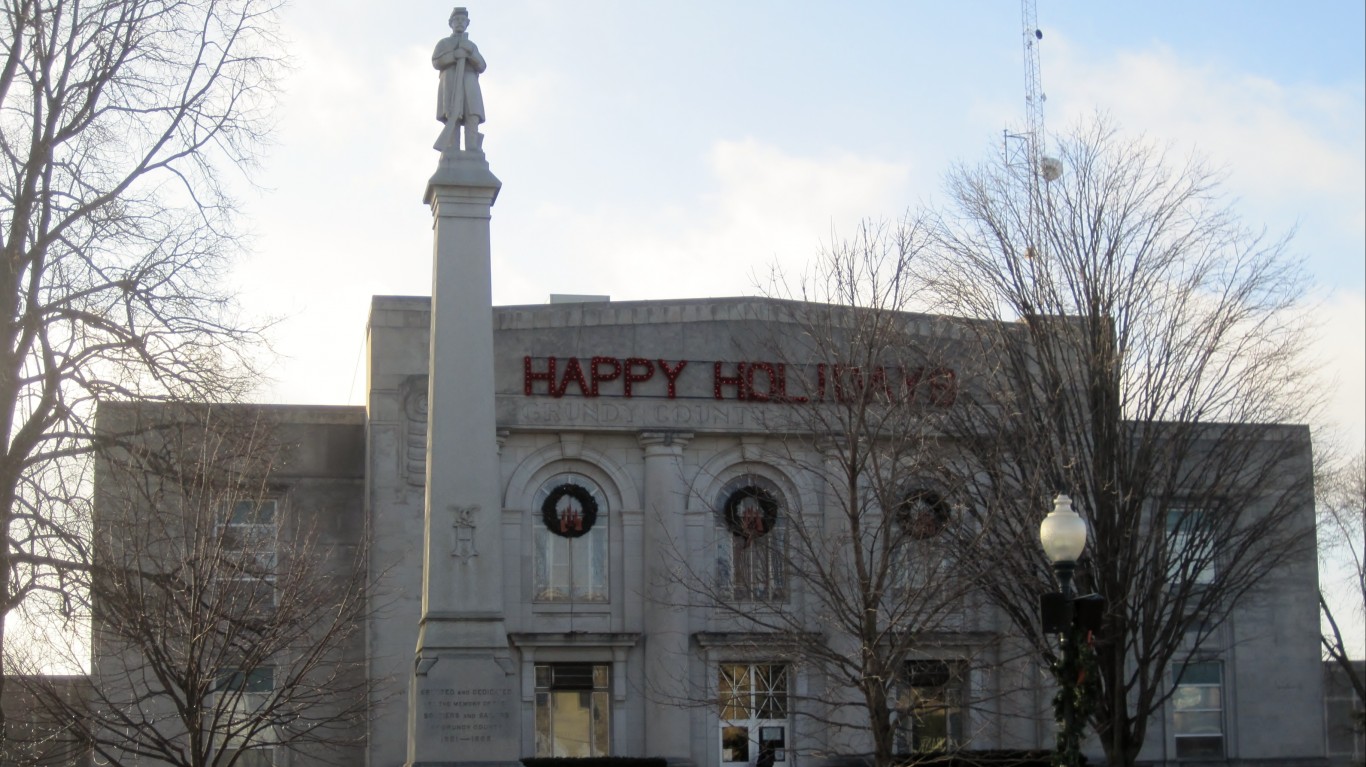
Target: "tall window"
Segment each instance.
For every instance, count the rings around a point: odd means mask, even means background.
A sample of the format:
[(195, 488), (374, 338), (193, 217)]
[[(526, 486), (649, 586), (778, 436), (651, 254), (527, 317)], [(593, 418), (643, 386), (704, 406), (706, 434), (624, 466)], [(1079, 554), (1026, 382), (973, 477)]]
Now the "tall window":
[(1222, 758), (1224, 754), (1222, 691), (1222, 667), (1219, 661), (1204, 661), (1187, 664), (1180, 668), (1175, 691), (1172, 698), (1175, 750), (1177, 758)]
[(1169, 509), (1166, 519), (1166, 528), (1168, 543), (1168, 577), (1174, 581), (1188, 581), (1201, 585), (1211, 584), (1216, 577), (1214, 539), (1208, 528), (1209, 522), (1204, 509), (1183, 507)]
[(718, 500), (720, 522), (725, 534), (720, 553), (720, 577), (729, 588), (734, 598), (742, 600), (764, 600), (781, 599), (785, 596), (784, 541), (782, 519), (783, 510), (781, 496), (772, 482), (753, 476), (746, 476), (731, 482), (722, 491)]
[(787, 744), (789, 700), (789, 668), (784, 664), (724, 663), (719, 665), (718, 690), (721, 761), (725, 763), (753, 763), (763, 749), (773, 750), (775, 762), (787, 762)]
[(902, 728), (903, 746), (914, 752), (935, 752), (948, 750), (964, 743), (963, 675), (961, 666), (941, 660), (915, 660), (907, 663), (906, 689), (900, 700), (902, 715), (908, 726)]
[(894, 527), (887, 533), (896, 537), (898, 543), (895, 566), (889, 572), (893, 599), (916, 598), (912, 595), (939, 588), (946, 573), (952, 566), (949, 553), (951, 548), (939, 539), (951, 521), (951, 507), (939, 492), (923, 488), (914, 488), (903, 493), (900, 500), (892, 510), (891, 523)]
[[(268, 706), (275, 689), (274, 671), (273, 667), (258, 667), (247, 670), (230, 669), (219, 672), (216, 679), (214, 695), (216, 699), (213, 705), (218, 710), (219, 736), (224, 738), (224, 761), (236, 754), (236, 765), (247, 767), (272, 767), (275, 763), (275, 747), (267, 744), (273, 742), (273, 732), (266, 728), (249, 740), (243, 733), (263, 729), (251, 721)], [(246, 743), (256, 741), (252, 748), (246, 748)]]
[(597, 757), (610, 755), (610, 666), (601, 664), (544, 664), (535, 666), (535, 705), (536, 755), (542, 757)]
[(534, 499), (534, 600), (541, 601), (607, 602), (609, 598), (608, 583), (608, 510), (605, 497), (600, 487), (590, 479), (576, 474), (562, 474), (553, 477), (541, 486)]
[(226, 580), (230, 584), (239, 588), (233, 594), (243, 602), (242, 607), (252, 609), (274, 604), (277, 561), (277, 520), (278, 502), (274, 499), (240, 500), (230, 503), (226, 508), (219, 528)]

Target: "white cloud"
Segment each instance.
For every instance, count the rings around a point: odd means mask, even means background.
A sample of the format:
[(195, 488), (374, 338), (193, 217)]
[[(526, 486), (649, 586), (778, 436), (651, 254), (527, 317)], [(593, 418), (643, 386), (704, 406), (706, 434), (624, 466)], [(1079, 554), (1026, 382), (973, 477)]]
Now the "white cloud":
[(1321, 376), (1325, 390), (1325, 419), (1330, 428), (1344, 443), (1343, 447), (1353, 454), (1366, 449), (1366, 297), (1340, 289), (1331, 294), (1317, 310), (1320, 328), (1313, 357), (1322, 361)]
[(1060, 35), (1050, 38), (1050, 54), (1061, 61), (1050, 69), (1050, 91), (1051, 125), (1068, 126), (1100, 109), (1113, 115), (1122, 126), (1175, 142), (1182, 151), (1194, 149), (1231, 172), (1229, 187), (1258, 213), (1313, 211), (1317, 223), (1360, 240), (1366, 199), (1366, 152), (1362, 140), (1364, 125), (1360, 93), (1352, 89), (1282, 83), (1225, 68), (1218, 63), (1188, 61), (1165, 46), (1117, 52), (1085, 51)]
[[(753, 139), (714, 142), (704, 160), (715, 185), (697, 197), (661, 205), (649, 203), (612, 208), (561, 203), (543, 205), (536, 211), (532, 227), (512, 225), (500, 232), (496, 286), (498, 301), (539, 302), (546, 296), (525, 291), (531, 286), (550, 292), (608, 293), (619, 299), (753, 294), (756, 278), (776, 262), (793, 271), (802, 269), (834, 235), (849, 233), (862, 217), (875, 214), (892, 200), (904, 199), (899, 191), (908, 178), (909, 168), (845, 153), (822, 156), (797, 156)], [(560, 243), (565, 252), (549, 255), (538, 250), (544, 242)], [(648, 184), (666, 184), (667, 180), (649, 179)], [(519, 271), (534, 263), (535, 273)]]

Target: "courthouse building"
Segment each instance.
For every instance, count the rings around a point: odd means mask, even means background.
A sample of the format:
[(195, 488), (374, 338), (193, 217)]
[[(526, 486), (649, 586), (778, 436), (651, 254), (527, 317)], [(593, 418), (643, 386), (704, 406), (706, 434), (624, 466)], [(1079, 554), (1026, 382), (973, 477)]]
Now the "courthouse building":
[[(713, 767), (754, 764), (764, 742), (789, 766), (867, 750), (867, 742), (829, 723), (849, 697), (816, 666), (793, 662), (781, 635), (761, 635), (673, 580), (682, 572), (714, 578), (740, 603), (818, 607), (772, 549), (749, 545), (756, 530), (742, 508), (747, 498), (803, 509), (821, 509), (821, 485), (791, 457), (791, 436), (772, 431), (778, 392), (823, 386), (832, 372), (822, 361), (803, 366), (764, 358), (769, 340), (799, 333), (791, 318), (804, 306), (765, 299), (553, 303), (493, 309), (498, 509), (482, 519), (458, 509), (434, 546), (458, 562), (497, 561), (499, 603), (474, 618), (497, 618), (504, 627), (506, 644), (480, 680), (459, 675), (427, 691), (410, 684), (423, 616), (426, 479), (441, 468), (428, 465), (431, 301), (428, 297), (375, 297), (369, 322), (368, 397), (365, 407), (261, 406), (294, 448), (273, 479), (278, 519), (294, 514), (321, 519), (330, 545), (353, 545), (372, 530), (371, 571), (383, 577), (364, 630), (367, 673), (383, 684), (372, 701), (363, 764), (396, 767), (410, 761), (409, 742), (420, 727), (454, 756), (480, 744), (501, 743), (514, 755), (660, 755)], [(1239, 610), (1215, 636), (1148, 737), (1144, 762), (1173, 764), (1193, 752), (1230, 764), (1313, 764), (1323, 753), (1322, 684), (1317, 648), (1314, 563), (1310, 553)], [(898, 719), (901, 748), (1050, 748), (1052, 686), (1000, 614), (967, 595), (958, 614), (908, 659)], [(931, 409), (954, 407), (959, 373), (950, 365), (898, 373), (906, 394)], [(927, 339), (950, 331), (948, 320), (908, 314), (904, 321)], [(475, 537), (476, 525), (496, 524), (495, 535)], [(1182, 699), (1199, 701), (1200, 711), (1180, 708)], [(281, 765), (303, 761), (280, 752)]]

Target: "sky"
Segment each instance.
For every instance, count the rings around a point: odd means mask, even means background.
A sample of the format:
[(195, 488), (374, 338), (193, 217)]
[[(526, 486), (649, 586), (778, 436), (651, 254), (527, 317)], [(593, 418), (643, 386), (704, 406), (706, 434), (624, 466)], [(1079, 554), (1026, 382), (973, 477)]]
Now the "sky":
[[(914, 208), (939, 202), (945, 176), (956, 164), (980, 162), (1025, 118), (1020, 8), (1006, 1), (840, 3), (782, 1), (469, 0), (470, 36), (485, 56), (486, 154), (503, 187), (492, 214), (494, 303), (543, 303), (551, 293), (607, 294), (616, 300), (755, 295), (772, 267), (796, 273), (864, 219), (893, 220)], [(1101, 111), (1126, 130), (1204, 157), (1227, 172), (1226, 190), (1247, 224), (1277, 236), (1293, 231), (1292, 254), (1303, 258), (1314, 285), (1304, 311), (1317, 322), (1328, 420), (1351, 451), (1366, 445), (1366, 15), (1360, 0), (1097, 3), (1038, 2), (1042, 83), (1048, 129), (1062, 131)], [(448, 32), (449, 2), (394, 0), (380, 13), (360, 0), (294, 0), (283, 16), (291, 67), (283, 80), (274, 142), (243, 201), (251, 248), (237, 275), (246, 312), (279, 319), (272, 332), (277, 357), (257, 399), (293, 403), (364, 404), (364, 329), (371, 296), (430, 294), (431, 218), (421, 196), (437, 161), (433, 45)]]
[[(940, 200), (946, 173), (985, 158), (1024, 120), (1022, 24), (1018, 5), (1000, 0), (832, 3), (799, 1), (469, 0), (470, 35), (489, 64), (481, 80), (487, 111), (484, 149), (503, 186), (492, 213), (494, 303), (544, 303), (551, 293), (605, 294), (620, 300), (755, 295), (772, 267), (796, 273), (864, 219), (889, 220)], [(1149, 0), (1140, 4), (1038, 1), (1041, 71), (1048, 129), (1065, 130), (1097, 112), (1182, 154), (1196, 152), (1227, 173), (1226, 192), (1247, 225), (1276, 236), (1292, 232), (1291, 253), (1304, 260), (1312, 285), (1303, 311), (1318, 327), (1314, 359), (1327, 401), (1325, 431), (1352, 453), (1366, 446), (1366, 7), (1360, 0)], [(293, 0), (283, 15), (291, 67), (283, 81), (274, 142), (243, 201), (251, 248), (236, 275), (246, 312), (279, 319), (272, 333), (277, 357), (257, 399), (282, 403), (363, 404), (365, 329), (371, 296), (430, 294), (432, 218), (421, 197), (437, 161), (433, 45), (446, 34), (451, 2), (330, 0)]]

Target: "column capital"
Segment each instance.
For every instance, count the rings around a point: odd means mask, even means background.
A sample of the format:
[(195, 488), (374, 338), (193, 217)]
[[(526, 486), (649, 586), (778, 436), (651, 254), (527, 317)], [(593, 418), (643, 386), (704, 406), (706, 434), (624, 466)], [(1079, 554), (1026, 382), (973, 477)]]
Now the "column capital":
[(647, 457), (653, 455), (681, 455), (684, 448), (693, 437), (693, 433), (689, 432), (665, 431), (644, 431), (639, 433), (638, 440)]

